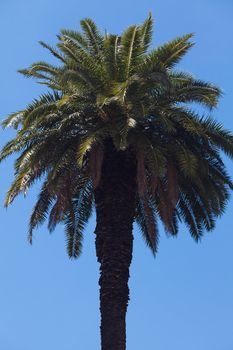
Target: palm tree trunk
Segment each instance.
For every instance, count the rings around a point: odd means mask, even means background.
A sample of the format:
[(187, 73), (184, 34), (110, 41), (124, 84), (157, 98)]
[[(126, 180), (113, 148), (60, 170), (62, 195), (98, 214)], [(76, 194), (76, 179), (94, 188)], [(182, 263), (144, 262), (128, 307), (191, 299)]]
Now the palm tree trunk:
[(102, 173), (100, 183), (95, 192), (96, 213), (97, 217), (96, 236), (96, 250), (98, 261), (100, 264), (100, 277), (99, 281), (100, 289), (101, 335), (101, 350), (126, 350), (126, 314), (129, 298), (129, 290), (128, 285), (129, 273), (129, 269), (132, 258), (133, 238), (132, 231), (135, 211), (136, 167), (134, 157), (127, 151), (116, 151), (112, 143), (108, 141), (106, 145), (102, 168)]

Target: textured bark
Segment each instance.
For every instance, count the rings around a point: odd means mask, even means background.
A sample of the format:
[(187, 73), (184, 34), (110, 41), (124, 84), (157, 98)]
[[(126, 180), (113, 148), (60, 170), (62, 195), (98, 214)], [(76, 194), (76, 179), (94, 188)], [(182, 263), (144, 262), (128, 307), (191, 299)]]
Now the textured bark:
[(100, 280), (99, 278), (100, 292), (101, 332), (101, 350), (126, 350), (126, 314), (129, 298), (129, 290), (128, 285), (129, 273), (129, 269), (132, 257), (133, 239), (132, 231), (135, 211), (136, 168), (134, 156), (128, 151), (116, 151), (112, 143), (109, 140), (106, 144), (103, 162), (101, 179), (98, 187), (95, 191), (95, 198), (97, 219), (96, 234), (96, 250), (98, 261), (100, 264)]

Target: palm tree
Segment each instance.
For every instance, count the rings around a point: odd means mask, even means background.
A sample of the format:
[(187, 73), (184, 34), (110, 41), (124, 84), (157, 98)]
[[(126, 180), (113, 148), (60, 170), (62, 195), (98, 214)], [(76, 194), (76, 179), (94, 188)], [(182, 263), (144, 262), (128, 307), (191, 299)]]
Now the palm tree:
[(13, 127), (17, 129), (17, 135), (6, 144), (1, 153), (1, 160), (19, 151), (15, 164), (15, 179), (7, 194), (5, 204), (9, 205), (19, 193), (26, 193), (36, 180), (42, 179), (42, 187), (29, 222), (29, 241), (32, 242), (32, 231), (48, 218), (48, 229), (52, 232), (58, 223), (64, 222), (69, 257), (76, 258), (81, 254), (83, 231), (94, 207), (96, 211), (96, 252), (100, 268), (100, 291), (101, 337), (102, 350), (126, 350), (126, 330), (125, 319), (129, 297), (128, 281), (133, 245), (132, 229), (134, 221), (138, 224), (147, 245), (156, 254), (159, 235), (156, 221), (161, 220), (167, 233), (173, 236), (178, 235), (178, 222), (184, 222), (195, 241), (200, 240), (204, 231), (211, 231), (215, 225), (215, 219), (223, 213), (233, 185), (221, 157), (222, 152), (233, 158), (233, 136), (209, 116), (201, 116), (192, 109), (191, 103), (198, 103), (210, 110), (217, 106), (221, 93), (218, 88), (179, 70), (173, 70), (175, 66), (193, 45), (190, 34), (179, 37), (155, 49), (149, 50), (152, 38), (153, 21), (150, 14), (143, 24), (130, 26), (121, 36), (109, 34), (102, 35), (91, 18), (80, 21), (82, 32), (61, 29), (56, 49), (43, 42), (39, 43), (59, 60), (60, 64), (56, 66), (43, 62), (37, 62), (19, 72), (28, 77), (36, 78), (39, 82), (48, 86), (49, 90), (22, 110), (12, 114), (3, 122), (3, 127)]

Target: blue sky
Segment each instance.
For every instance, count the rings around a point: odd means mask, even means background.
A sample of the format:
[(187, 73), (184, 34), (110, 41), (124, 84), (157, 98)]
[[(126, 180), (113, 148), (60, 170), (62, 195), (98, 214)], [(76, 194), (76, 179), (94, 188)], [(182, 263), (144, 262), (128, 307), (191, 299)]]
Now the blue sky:
[[(37, 42), (43, 40), (53, 44), (60, 28), (78, 29), (80, 19), (91, 16), (103, 30), (119, 33), (128, 25), (142, 22), (151, 9), (155, 20), (154, 46), (178, 35), (194, 31), (196, 44), (179, 66), (201, 78), (215, 83), (223, 89), (224, 94), (219, 107), (213, 115), (229, 129), (233, 130), (232, 107), (233, 96), (232, 81), (233, 75), (232, 71), (233, 51), (232, 40), (233, 30), (232, 26), (233, 0), (143, 0), (120, 0), (112, 2), (105, 0), (67, 1), (55, 0), (0, 0), (1, 53), (0, 58), (1, 91), (0, 96), (1, 118), (23, 107), (33, 98), (43, 91), (42, 87), (16, 73), (17, 68), (24, 68), (34, 61), (45, 59), (52, 60)], [(63, 228), (59, 227), (51, 236), (44, 225), (36, 232), (33, 247), (29, 246), (26, 240), (28, 217), (37, 193), (37, 184), (26, 200), (20, 197), (8, 211), (0, 207), (0, 348), (6, 350), (48, 350), (99, 349), (98, 265), (95, 257), (93, 232), (95, 224), (94, 217), (86, 229), (83, 256), (77, 261), (70, 261), (66, 255)], [(158, 256), (154, 259), (136, 229), (133, 263), (131, 269), (131, 299), (127, 320), (128, 350), (154, 349), (161, 350), (233, 350), (233, 254), (232, 213), (233, 203), (232, 199), (225, 214), (218, 223), (214, 232), (205, 236), (200, 244), (196, 245), (182, 225), (179, 237), (175, 239), (166, 237), (162, 231)], [(13, 158), (0, 165), (0, 200), (1, 204), (13, 176)], [(0, 132), (1, 146), (13, 135), (13, 131)], [(226, 160), (232, 175), (232, 162)]]

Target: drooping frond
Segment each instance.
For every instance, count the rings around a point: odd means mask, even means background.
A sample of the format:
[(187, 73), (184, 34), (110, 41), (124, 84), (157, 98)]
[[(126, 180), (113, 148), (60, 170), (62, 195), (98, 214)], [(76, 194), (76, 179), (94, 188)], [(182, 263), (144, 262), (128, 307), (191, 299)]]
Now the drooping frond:
[(79, 191), (70, 204), (69, 208), (65, 216), (64, 223), (65, 221), (65, 228), (67, 240), (67, 249), (69, 257), (76, 258), (80, 256), (82, 248), (82, 240), (84, 228), (88, 221), (91, 215), (93, 206), (93, 198), (92, 187), (90, 183), (86, 183), (84, 187)]
[(214, 119), (207, 117), (209, 118), (203, 118), (201, 122), (202, 126), (206, 129), (206, 134), (209, 138), (211, 143), (215, 145), (228, 155), (229, 157), (233, 158), (233, 134), (223, 128), (222, 124), (213, 120)]
[(31, 244), (32, 240), (33, 230), (40, 225), (45, 221), (48, 214), (48, 212), (53, 200), (53, 196), (50, 192), (49, 194), (48, 185), (46, 181), (43, 185), (38, 197), (38, 199), (31, 215), (29, 225), (28, 239)]
[(23, 119), (23, 115), (22, 111), (18, 111), (20, 112), (15, 112), (9, 115), (2, 123), (3, 128), (12, 127), (16, 129), (17, 129), (19, 125)]
[(195, 102), (200, 103), (210, 108), (216, 107), (218, 103), (219, 98), (221, 95), (221, 90), (217, 87), (212, 84), (196, 79), (189, 74), (182, 72), (177, 71), (170, 73), (170, 76), (172, 85), (172, 89), (171, 93), (167, 97), (164, 93), (164, 98), (167, 99), (167, 102), (176, 103), (182, 102), (183, 103)]
[(55, 91), (51, 93), (50, 92), (43, 94), (37, 99), (36, 99), (30, 103), (26, 109), (21, 111), (10, 114), (2, 123), (3, 128), (10, 127), (18, 128), (19, 124), (26, 121), (24, 120), (29, 117), (33, 112), (35, 116), (38, 111), (42, 111), (42, 113), (46, 113), (45, 112), (46, 107), (48, 111), (52, 111), (56, 106), (57, 101), (60, 99), (60, 95)]
[(139, 202), (137, 206), (136, 211), (135, 219), (140, 229), (144, 239), (146, 243), (149, 247), (154, 255), (156, 254), (158, 246), (159, 234), (157, 225), (156, 216), (153, 210), (150, 205), (146, 199), (139, 199)]

